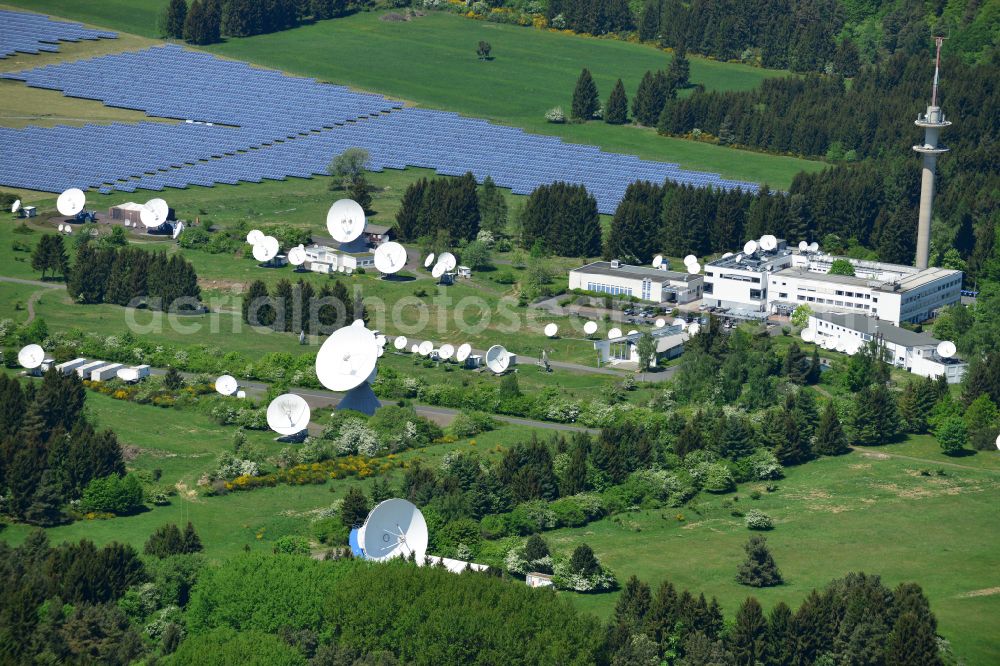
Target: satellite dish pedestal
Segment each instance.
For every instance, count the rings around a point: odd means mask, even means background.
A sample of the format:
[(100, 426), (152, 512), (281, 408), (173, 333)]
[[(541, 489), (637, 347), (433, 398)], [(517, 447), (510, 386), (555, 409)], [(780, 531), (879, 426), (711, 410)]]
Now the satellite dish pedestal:
[(304, 442), (308, 437), (308, 429), (303, 429), (302, 431), (289, 435), (280, 435), (274, 439), (274, 441), (284, 443), (292, 443), (299, 444)]
[(368, 382), (362, 382), (361, 384), (347, 391), (336, 407), (337, 410), (349, 409), (355, 411), (371, 416), (382, 406), (380, 402)]

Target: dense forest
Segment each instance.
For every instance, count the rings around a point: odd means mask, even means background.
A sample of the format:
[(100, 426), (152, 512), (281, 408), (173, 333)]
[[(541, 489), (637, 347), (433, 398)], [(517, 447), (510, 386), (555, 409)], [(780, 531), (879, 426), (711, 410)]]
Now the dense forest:
[(99, 245), (86, 242), (79, 246), (67, 280), (67, 289), (71, 297), (84, 304), (110, 303), (131, 307), (142, 301), (150, 308), (159, 310), (192, 309), (197, 308), (200, 291), (194, 266), (178, 254), (168, 255), (164, 252), (148, 252), (140, 248), (129, 246), (120, 247)]

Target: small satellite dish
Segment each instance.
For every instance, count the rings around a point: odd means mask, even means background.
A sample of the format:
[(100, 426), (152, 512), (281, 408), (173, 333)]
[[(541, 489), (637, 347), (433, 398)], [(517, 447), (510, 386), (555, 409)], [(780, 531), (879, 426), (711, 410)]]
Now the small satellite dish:
[(815, 341), (815, 330), (809, 328), (805, 328), (800, 332), (800, 336), (802, 340), (808, 343), (811, 343)]
[(67, 224), (64, 228), (65, 233), (69, 234), (73, 234), (73, 230), (71, 226)]
[(382, 345), (377, 348), (377, 357), (381, 358), (384, 354), (385, 353), (385, 349)]
[(1000, 436), (999, 434), (996, 440), (996, 445), (999, 451), (1000, 449)]
[(587, 321), (584, 325), (583, 329), (586, 335), (592, 335), (596, 332), (598, 328), (598, 324), (593, 321)]
[(688, 273), (694, 275), (696, 275), (700, 273), (702, 267), (701, 267), (700, 263), (695, 262), (687, 265)]
[(720, 257), (723, 259), (729, 258), (729, 257), (733, 256), (733, 253), (731, 252), (726, 252)]
[(451, 358), (455, 353), (455, 349), (453, 345), (449, 344), (443, 344), (438, 351), (439, 358), (442, 360), (447, 360)]
[(445, 272), (449, 272), (455, 269), (457, 265), (457, 260), (454, 254), (450, 252), (445, 252), (440, 254), (437, 261), (438, 265), (443, 265)]
[(808, 251), (809, 247), (809, 245), (805, 240), (801, 240), (798, 244), (798, 248), (800, 252), (804, 252)]
[(544, 333), (547, 337), (552, 338), (556, 336), (558, 332), (558, 326), (554, 323), (547, 323), (544, 328)]
[(306, 256), (304, 248), (300, 245), (289, 250), (287, 254), (287, 258), (289, 263), (294, 266), (299, 266), (304, 264), (306, 260)]
[(752, 240), (746, 242), (743, 249), (743, 253), (748, 256), (752, 255), (758, 250), (758, 245), (756, 241)]
[(774, 251), (777, 247), (777, 239), (774, 235), (768, 234), (761, 237), (760, 242), (760, 247), (765, 251)]
[(652, 263), (653, 268), (657, 268), (658, 269), (662, 267), (663, 261), (663, 256), (658, 254), (653, 258)]
[(218, 377), (215, 383), (216, 391), (222, 395), (227, 396), (233, 395), (237, 391), (238, 387), (237, 381), (232, 375), (223, 375)]
[(131, 227), (132, 225), (130, 221), (126, 220), (122, 224), (126, 227)]
[(169, 207), (166, 201), (161, 198), (155, 198), (146, 202), (145, 207), (152, 209), (156, 213), (157, 217), (162, 219), (162, 221), (166, 221), (169, 216)]
[(693, 264), (699, 262), (696, 256), (692, 254), (684, 256), (684, 262), (685, 266), (689, 266)]
[(405, 336), (398, 336), (394, 338), (393, 345), (396, 350), (401, 350), (405, 349), (408, 341)]
[(937, 346), (936, 350), (938, 355), (943, 358), (952, 358), (957, 351), (955, 343), (951, 341), (942, 341)]
[(435, 257), (435, 253), (431, 252), (425, 259), (423, 264), (425, 268), (429, 268), (434, 262)]
[(144, 205), (140, 210), (140, 220), (145, 227), (150, 228), (154, 228), (158, 227), (166, 221), (166, 215), (160, 216), (159, 211)]
[(418, 353), (419, 345), (415, 343), (411, 345), (410, 351), (415, 354)]
[(679, 326), (683, 330), (688, 326), (687, 322), (685, 319), (678, 317), (673, 320), (672, 326)]
[(630, 336), (635, 335), (639, 333), (638, 330), (632, 329), (628, 332), (629, 337)]
[(465, 361), (470, 355), (472, 350), (471, 345), (467, 343), (463, 343), (457, 350), (455, 358), (460, 363)]
[(21, 207), (21, 201), (20, 199), (16, 199), (13, 203), (11, 208), (11, 212), (16, 213)]
[(694, 336), (700, 333), (701, 325), (695, 322), (687, 326), (687, 331), (690, 336)]
[(619, 328), (615, 327), (608, 331), (607, 335), (609, 339), (613, 339), (622, 337), (622, 332)]
[(398, 557), (413, 558), (418, 562), (423, 562), (428, 544), (428, 531), (426, 521), (418, 508), (407, 500), (393, 498), (381, 502), (370, 512), (358, 534), (359, 543), (367, 560), (383, 561)]
[(238, 390), (236, 393), (236, 397), (239, 399), (245, 399), (246, 397), (246, 392), (243, 390)]
[(57, 200), (57, 209), (60, 214), (66, 216), (71, 217), (76, 215), (82, 211), (86, 202), (86, 197), (83, 191), (77, 188), (70, 188), (61, 193)]
[(432, 276), (436, 279), (440, 278), (446, 271), (445, 265), (441, 263), (436, 263), (432, 270)]
[(813, 241), (809, 246), (809, 251), (814, 253), (819, 251), (819, 246), (818, 242)]
[(267, 409), (266, 416), (268, 426), (280, 435), (292, 435), (301, 432), (307, 428), (311, 415), (311, 410), (304, 398), (296, 394), (288, 393), (280, 395), (271, 401)]
[(390, 241), (382, 244), (374, 251), (374, 260), (375, 266), (381, 273), (388, 274), (393, 274), (404, 268), (407, 258), (406, 249), (397, 242)]
[(667, 325), (666, 324), (666, 320), (663, 318), (659, 318), (655, 320), (654, 326), (657, 328), (662, 328)]
[(265, 236), (261, 230), (258, 229), (254, 229), (247, 233), (246, 240), (248, 244), (255, 245), (260, 244), (263, 240)]
[(381, 333), (376, 336), (376, 343), (379, 347), (384, 348), (387, 343), (387, 337)]
[(856, 354), (860, 351), (861, 343), (857, 339), (852, 337), (848, 342), (846, 352), (847, 354), (852, 356)]
[(419, 344), (418, 349), (418, 353), (424, 356), (429, 356), (432, 352), (434, 348), (432, 341), (426, 340)]
[(64, 230), (64, 225), (60, 223), (60, 224), (57, 225), (57, 228), (59, 232), (63, 232)]
[(18, 356), (18, 361), (21, 366), (27, 369), (34, 369), (39, 367), (44, 360), (45, 354), (44, 350), (39, 344), (30, 344), (20, 349)]
[(508, 351), (502, 345), (493, 345), (487, 350), (485, 358), (486, 364), (489, 369), (496, 374), (501, 374), (508, 369), (510, 360)]
[(366, 328), (351, 325), (340, 328), (325, 340), (316, 357), (316, 373), (319, 380), (326, 388), (335, 391), (347, 391), (360, 385), (370, 375), (376, 364), (378, 356), (377, 352), (378, 348), (373, 332)]
[(341, 243), (348, 243), (358, 238), (362, 233), (366, 225), (366, 220), (363, 208), (356, 202), (350, 199), (342, 199), (335, 202), (330, 208), (327, 215), (327, 228), (332, 238)]

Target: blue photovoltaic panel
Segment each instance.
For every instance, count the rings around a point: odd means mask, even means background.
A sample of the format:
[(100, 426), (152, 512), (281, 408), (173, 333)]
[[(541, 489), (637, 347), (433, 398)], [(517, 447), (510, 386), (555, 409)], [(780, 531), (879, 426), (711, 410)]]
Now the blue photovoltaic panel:
[(445, 176), (471, 173), (480, 181), (489, 174), (499, 185), (525, 195), (540, 185), (560, 181), (584, 185), (596, 197), (600, 213), (613, 213), (628, 184), (639, 179), (657, 182), (669, 180), (698, 187), (757, 189), (757, 184), (723, 179), (719, 175), (682, 169), (676, 164), (650, 161), (615, 153), (448, 112), (410, 108), (381, 96), (262, 69), (170, 45), (0, 75), (32, 86), (59, 90), (70, 96), (99, 100), (108, 105), (143, 111), (149, 115), (186, 121), (0, 130), (0, 153), (19, 156), (3, 162), (0, 184), (55, 192), (74, 187), (130, 191), (281, 179), (325, 174), (331, 159), (349, 147), (362, 147), (370, 152), (369, 168), (376, 171), (407, 166), (430, 168)]
[(81, 24), (54, 20), (45, 15), (16, 11), (0, 10), (0, 58), (6, 58), (17, 53), (37, 54), (43, 51), (54, 52), (59, 50), (57, 43), (61, 41), (76, 42), (82, 40), (111, 39), (117, 38), (117, 33), (100, 31), (84, 28)]

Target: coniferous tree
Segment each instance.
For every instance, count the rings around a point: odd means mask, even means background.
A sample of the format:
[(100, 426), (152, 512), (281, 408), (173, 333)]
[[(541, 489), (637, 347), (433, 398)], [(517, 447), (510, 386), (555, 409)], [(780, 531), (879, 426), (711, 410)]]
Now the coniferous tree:
[(293, 287), (289, 280), (282, 278), (275, 286), (271, 298), (274, 304), (275, 310), (275, 319), (271, 327), (276, 331), (285, 332), (297, 332), (292, 330), (293, 306)]
[(573, 550), (569, 564), (569, 570), (573, 573), (581, 575), (588, 578), (599, 573), (601, 569), (599, 561), (590, 546), (583, 542)]
[(182, 39), (184, 36), (184, 27), (188, 11), (187, 0), (170, 0), (164, 12), (161, 23), (161, 32), (164, 37), (175, 39)]
[(794, 663), (796, 643), (793, 614), (786, 602), (780, 601), (772, 609), (769, 615), (766, 637), (766, 646), (762, 661), (773, 666), (790, 666)]
[(628, 579), (616, 604), (611, 624), (628, 627), (629, 635), (641, 631), (652, 602), (652, 596), (649, 586), (633, 575)]
[(635, 181), (627, 187), (624, 197), (617, 207), (606, 243), (605, 254), (608, 258), (616, 258), (646, 264), (651, 260), (658, 246), (658, 239), (661, 232), (660, 223), (663, 188), (647, 181)]
[(895, 398), (889, 388), (882, 384), (867, 386), (859, 392), (854, 403), (854, 411), (852, 425), (854, 444), (869, 446), (889, 443), (899, 433), (899, 418)]
[(754, 666), (765, 658), (767, 643), (767, 633), (768, 625), (759, 602), (753, 597), (749, 597), (740, 606), (736, 615), (734, 625), (728, 637), (728, 648), (733, 654), (737, 666)]
[(644, 5), (640, 15), (638, 30), (640, 40), (645, 41), (655, 40), (658, 37), (660, 28), (660, 14), (661, 2), (658, 0), (648, 0)]
[(655, 107), (654, 77), (652, 72), (647, 70), (642, 79), (638, 88), (635, 96), (632, 101), (632, 115), (634, 120), (640, 124), (650, 126), (655, 125), (663, 106)]
[(241, 304), (244, 322), (256, 326), (271, 326), (274, 321), (274, 312), (265, 283), (260, 280), (253, 280), (243, 298)]
[(809, 362), (797, 343), (792, 342), (789, 346), (784, 360), (783, 371), (789, 380), (797, 384), (806, 384), (809, 371)]
[(625, 124), (628, 120), (628, 101), (622, 80), (618, 79), (609, 97), (604, 113), (604, 119), (607, 124)]
[(578, 494), (587, 490), (587, 450), (582, 446), (578, 445), (574, 447), (570, 456), (570, 460), (562, 480), (561, 489), (562, 494), (566, 496)]
[(44, 281), (46, 271), (51, 271), (53, 276), (57, 274), (65, 276), (68, 269), (68, 261), (61, 236), (46, 234), (39, 241), (32, 253), (31, 260), (32, 268), (41, 272)]
[(371, 205), (373, 200), (369, 190), (369, 185), (366, 179), (362, 174), (352, 180), (350, 191), (350, 198), (359, 204), (366, 213), (371, 213)]
[(484, 179), (478, 195), (480, 215), (480, 228), (491, 232), (496, 237), (506, 233), (508, 220), (508, 208), (505, 197), (488, 174)]
[(161, 559), (171, 556), (184, 553), (184, 546), (182, 534), (175, 523), (169, 523), (162, 526), (152, 533), (147, 540), (144, 546), (143, 552), (147, 555), (151, 555)]
[(577, 120), (584, 121), (589, 120), (594, 117), (600, 107), (599, 94), (595, 83), (588, 69), (584, 68), (579, 77), (573, 95), (571, 111), (571, 117)]
[(352, 487), (348, 491), (344, 498), (340, 511), (341, 522), (347, 527), (350, 528), (363, 524), (370, 510), (368, 499), (362, 490), (356, 487)]
[(686, 55), (686, 50), (684, 46), (680, 45), (675, 49), (673, 58), (670, 64), (667, 74), (674, 88), (684, 88), (688, 86), (690, 74), (690, 64)]
[(428, 184), (428, 180), (423, 178), (410, 184), (405, 191), (396, 215), (396, 221), (395, 230), (401, 240), (414, 240), (425, 232), (420, 223), (420, 214), (423, 204), (424, 194)]
[(191, 554), (203, 551), (203, 546), (200, 539), (195, 530), (192, 523), (189, 520), (183, 532), (182, 538), (183, 552), (186, 554)]
[(802, 431), (793, 414), (787, 408), (783, 413), (783, 429), (782, 436), (774, 452), (779, 461), (786, 466), (799, 464), (808, 460), (811, 456), (811, 447), (806, 435)]
[(782, 584), (783, 580), (770, 552), (766, 545), (766, 538), (759, 535), (752, 535), (744, 547), (746, 557), (743, 563), (739, 566), (736, 579), (741, 584), (756, 587), (768, 587)]
[(817, 431), (813, 448), (816, 453), (822, 455), (840, 455), (849, 451), (848, 442), (833, 403), (829, 400), (824, 409)]
[(103, 302), (108, 282), (111, 265), (109, 253), (112, 252), (93, 247), (91, 243), (84, 243), (78, 250), (67, 284), (67, 289), (71, 297), (82, 303), (93, 304)]

